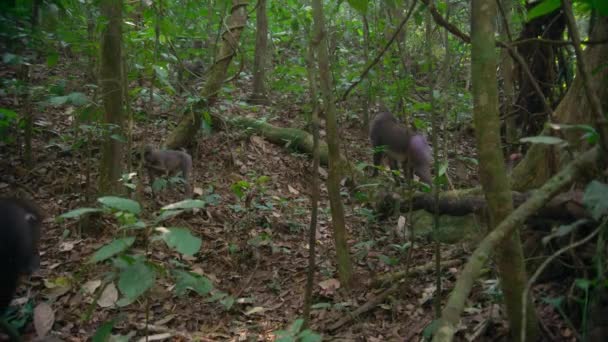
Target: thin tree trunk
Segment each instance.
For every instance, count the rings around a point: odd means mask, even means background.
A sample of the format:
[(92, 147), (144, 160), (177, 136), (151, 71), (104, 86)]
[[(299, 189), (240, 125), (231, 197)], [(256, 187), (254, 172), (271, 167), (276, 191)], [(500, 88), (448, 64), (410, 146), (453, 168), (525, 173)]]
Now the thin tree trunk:
[(226, 29), (222, 35), (222, 44), (218, 52), (214, 62), (209, 72), (208, 79), (202, 91), (201, 96), (202, 100), (194, 106), (192, 110), (185, 113), (178, 124), (168, 137), (165, 143), (166, 148), (174, 149), (186, 146), (192, 143), (200, 127), (201, 123), (202, 112), (206, 110), (216, 102), (219, 92), (223, 84), (229, 66), (232, 60), (236, 55), (241, 34), (246, 25), (247, 17), (246, 7), (248, 2), (244, 0), (232, 0), (231, 16), (226, 21)]
[[(471, 30), (472, 48), (472, 90), (474, 106), (474, 116), (475, 132), (480, 163), (479, 168), (480, 179), (488, 204), (490, 220), (489, 227), (493, 227), (504, 220), (513, 210), (512, 198), (502, 152), (500, 134), (500, 122), (498, 108), (498, 94), (496, 74), (496, 59), (493, 21), (496, 16), (496, 1), (472, 0)], [(520, 341), (522, 306), (521, 297), (527, 282), (522, 248), (519, 235), (516, 230), (510, 238), (505, 239), (497, 250), (496, 262), (498, 267), (501, 286), (504, 295), (508, 318), (510, 323), (512, 341)], [(530, 300), (526, 336), (528, 341), (536, 341), (538, 330), (536, 315)]]
[(338, 273), (343, 286), (347, 288), (350, 287), (352, 275), (352, 267), (347, 242), (347, 234), (345, 225), (344, 210), (340, 193), (340, 180), (342, 171), (336, 114), (336, 110), (334, 98), (332, 91), (332, 80), (327, 45), (327, 36), (325, 28), (322, 0), (312, 0), (314, 23), (313, 43), (316, 47), (320, 80), (320, 86), (324, 101), (327, 126), (327, 140), (329, 152), (329, 168), (327, 186), (331, 209), (333, 232), (336, 251)]
[(116, 180), (120, 178), (122, 171), (123, 143), (112, 136), (118, 135), (124, 138), (124, 124), (122, 86), (122, 10), (122, 0), (102, 0), (101, 5), (101, 13), (107, 20), (107, 24), (102, 35), (101, 50), (100, 81), (103, 95), (104, 113), (104, 122), (107, 126), (102, 147), (99, 182), (99, 191), (103, 194), (116, 193), (120, 191), (120, 183)]
[[(509, 148), (509, 152), (514, 152), (514, 146), (517, 142), (518, 135), (517, 130), (516, 116), (512, 113), (515, 96), (514, 80), (513, 77), (514, 65), (513, 60), (506, 48), (501, 51), (501, 73), (503, 80), (504, 101), (503, 110), (503, 114), (505, 125), (505, 140), (507, 143)], [(511, 0), (501, 0), (502, 14), (504, 15), (502, 21), (500, 21), (501, 35), (503, 41), (512, 41), (511, 37), (509, 33), (510, 19), (512, 9)]]
[(312, 304), (312, 298), (316, 265), (315, 254), (316, 248), (316, 235), (318, 212), (318, 204), (320, 195), (319, 178), (319, 167), (320, 163), (319, 144), (319, 109), (315, 81), (316, 80), (314, 62), (314, 47), (310, 43), (307, 53), (307, 60), (308, 74), (311, 92), (310, 96), (313, 110), (312, 117), (313, 155), (313, 161), (311, 173), (311, 219), (309, 229), (309, 260), (304, 302), (303, 316), (305, 321), (304, 325), (308, 326), (310, 319), (310, 315)]
[(253, 73), (253, 91), (251, 96), (249, 102), (253, 104), (267, 104), (268, 102), (265, 83), (265, 69), (267, 56), (268, 34), (268, 22), (266, 6), (267, 0), (258, 0), (258, 4), (256, 12), (256, 40)]

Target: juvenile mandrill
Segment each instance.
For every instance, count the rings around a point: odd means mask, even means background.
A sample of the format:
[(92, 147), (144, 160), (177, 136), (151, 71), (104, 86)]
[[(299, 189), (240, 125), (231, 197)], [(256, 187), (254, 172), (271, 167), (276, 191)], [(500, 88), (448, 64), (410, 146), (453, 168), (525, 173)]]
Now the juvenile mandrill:
[(185, 182), (185, 189), (186, 197), (191, 197), (192, 193), (192, 189), (190, 185), (189, 180), (192, 170), (192, 161), (191, 156), (187, 153), (182, 151), (168, 150), (162, 150), (154, 149), (151, 145), (146, 145), (144, 149), (144, 162), (149, 174), (151, 185), (153, 184), (154, 180), (157, 176), (174, 175), (181, 171), (181, 174)]
[[(370, 127), (370, 139), (373, 147), (376, 149), (373, 156), (373, 162), (376, 167), (380, 165), (385, 154), (389, 157), (391, 169), (398, 169), (397, 163), (400, 162), (405, 173), (407, 176), (409, 170), (413, 170), (420, 178), (424, 183), (431, 184), (432, 180), (430, 169), (432, 160), (431, 154), (431, 150), (424, 136), (414, 132), (399, 123), (397, 119), (389, 112), (385, 110), (376, 115), (372, 121)], [(385, 146), (384, 150), (380, 151), (375, 148), (381, 146)], [(374, 176), (378, 174), (378, 169), (374, 168)]]
[(4, 198), (0, 200), (0, 259), (2, 263), (0, 267), (0, 316), (2, 315), (10, 303), (17, 287), (19, 276), (23, 274), (30, 274), (39, 268), (40, 261), (38, 251), (38, 244), (40, 236), (40, 226), (42, 219), (42, 215), (39, 209), (32, 203), (26, 200), (11, 198)]

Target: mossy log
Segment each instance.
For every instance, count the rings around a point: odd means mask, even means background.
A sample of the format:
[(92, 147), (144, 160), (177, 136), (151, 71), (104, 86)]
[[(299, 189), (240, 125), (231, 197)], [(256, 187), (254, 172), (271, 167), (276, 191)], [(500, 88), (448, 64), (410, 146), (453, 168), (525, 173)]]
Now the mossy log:
[[(239, 116), (227, 119), (226, 122), (230, 124), (247, 130), (251, 130), (255, 133), (263, 137), (272, 143), (298, 150), (307, 154), (312, 155), (313, 147), (313, 139), (312, 135), (305, 131), (295, 128), (287, 128), (275, 126), (264, 121), (253, 118)], [(319, 150), (320, 162), (324, 165), (328, 165), (328, 150), (327, 145), (324, 141), (319, 141)]]

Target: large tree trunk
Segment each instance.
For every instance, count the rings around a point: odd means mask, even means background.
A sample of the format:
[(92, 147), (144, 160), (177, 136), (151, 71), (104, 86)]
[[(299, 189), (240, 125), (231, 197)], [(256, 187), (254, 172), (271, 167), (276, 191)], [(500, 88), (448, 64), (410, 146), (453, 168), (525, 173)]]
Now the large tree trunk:
[[(539, 187), (573, 157), (568, 152), (549, 145), (535, 144), (529, 149), (521, 163), (514, 168), (512, 175), (512, 189), (518, 191), (523, 191)], [(555, 122), (563, 124), (590, 124), (594, 122), (591, 108), (587, 99), (580, 75), (577, 71), (576, 76), (568, 91), (554, 112)], [(584, 59), (592, 72), (591, 79), (604, 108), (608, 107), (608, 69), (603, 66), (608, 58), (608, 44), (589, 45), (584, 52)], [(608, 39), (608, 16), (598, 16), (598, 20), (591, 36), (591, 41), (602, 41)], [(572, 151), (581, 151), (587, 147), (580, 138), (583, 132), (579, 130), (564, 131), (564, 137), (569, 141)], [(550, 135), (552, 131), (548, 128), (544, 128), (542, 135)]]
[(352, 279), (352, 266), (348, 248), (343, 205), (341, 200), (340, 189), (340, 181), (342, 170), (342, 160), (340, 156), (335, 102), (332, 91), (333, 89), (331, 73), (329, 62), (327, 35), (325, 28), (322, 0), (312, 0), (314, 23), (314, 27), (313, 42), (316, 48), (320, 78), (320, 86), (324, 101), (327, 126), (327, 137), (329, 153), (329, 173), (327, 183), (328, 192), (331, 210), (333, 233), (336, 250), (337, 266), (340, 279), (344, 287), (349, 287)]
[[(517, 46), (517, 50), (529, 67), (543, 93), (544, 97), (554, 103), (553, 89), (557, 80), (557, 68), (556, 55), (561, 47), (532, 40)], [(519, 65), (516, 65), (516, 73), (519, 86), (519, 92), (515, 103), (517, 124), (525, 137), (538, 134), (541, 130), (548, 117), (543, 100), (539, 97), (532, 84)], [(565, 20), (561, 11), (556, 11), (525, 23), (518, 40), (526, 40), (532, 38), (540, 38), (554, 40), (561, 40), (565, 27)]]
[[(495, 32), (493, 23), (496, 16), (496, 1), (472, 0), (471, 30), (472, 50), (471, 54), (472, 76), (472, 90), (474, 106), (474, 125), (480, 163), (479, 168), (480, 179), (488, 204), (490, 220), (489, 227), (493, 228), (501, 222), (513, 211), (512, 198), (502, 151), (499, 147), (501, 143), (500, 134), (500, 121), (498, 107), (498, 94), (496, 74)], [(522, 319), (522, 297), (527, 281), (522, 249), (519, 235), (516, 230), (510, 238), (505, 239), (498, 247), (496, 261), (498, 267), (501, 286), (504, 295), (511, 332), (511, 340), (519, 341)], [(526, 335), (528, 341), (535, 341), (538, 333), (537, 320), (533, 310), (529, 310)]]
[(165, 143), (166, 148), (174, 149), (190, 145), (194, 139), (201, 125), (201, 120), (202, 112), (208, 110), (208, 107), (214, 104), (225, 78), (230, 63), (236, 54), (241, 34), (246, 25), (247, 17), (246, 7), (248, 2), (241, 0), (233, 0), (232, 5), (231, 14), (226, 23), (227, 28), (222, 35), (222, 44), (218, 52), (214, 63), (211, 68), (208, 79), (202, 91), (201, 97), (203, 100), (199, 103), (193, 106), (192, 110), (185, 113), (178, 124), (167, 139)]
[(120, 192), (120, 185), (117, 181), (120, 177), (122, 172), (123, 144), (120, 140), (114, 138), (115, 135), (125, 136), (124, 129), (122, 78), (122, 0), (102, 0), (101, 5), (101, 13), (108, 20), (102, 36), (101, 47), (101, 53), (100, 80), (103, 97), (104, 111), (104, 121), (107, 126), (103, 142), (99, 181), (99, 193), (106, 194)]
[(258, 4), (256, 12), (256, 40), (253, 73), (253, 90), (249, 102), (253, 104), (267, 104), (268, 100), (266, 92), (265, 82), (265, 71), (267, 55), (268, 27), (268, 22), (266, 10), (266, 4), (267, 0), (258, 0)]

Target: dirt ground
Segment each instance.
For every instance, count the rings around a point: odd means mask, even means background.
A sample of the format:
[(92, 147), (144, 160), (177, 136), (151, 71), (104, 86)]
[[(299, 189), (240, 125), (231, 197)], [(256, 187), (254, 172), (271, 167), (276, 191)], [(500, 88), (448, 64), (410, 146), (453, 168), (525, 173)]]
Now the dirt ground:
[[(111, 266), (85, 263), (94, 251), (120, 234), (115, 221), (108, 217), (96, 218), (80, 225), (73, 221), (56, 222), (55, 217), (72, 209), (93, 205), (85, 200), (84, 192), (95, 193), (99, 149), (97, 144), (68, 148), (74, 137), (73, 107), (68, 106), (36, 107), (36, 131), (33, 145), (35, 165), (30, 171), (24, 165), (21, 152), (16, 143), (0, 145), (0, 196), (22, 194), (35, 199), (47, 214), (41, 246), (42, 269), (21, 286), (16, 300), (21, 305), (31, 299), (35, 304), (47, 301), (55, 312), (52, 333), (68, 341), (87, 341), (104, 322), (117, 318), (113, 332), (125, 335), (135, 331), (137, 337), (167, 333), (172, 341), (220, 341), (273, 340), (273, 331), (287, 328), (302, 312), (308, 252), (307, 233), (310, 216), (310, 157), (270, 143), (257, 136), (222, 130), (200, 137), (194, 151), (194, 186), (201, 189), (205, 195), (216, 194), (219, 201), (203, 210), (183, 214), (169, 221), (170, 226), (187, 227), (203, 240), (201, 251), (192, 258), (182, 258), (163, 244), (153, 242), (146, 255), (157, 263), (168, 265), (177, 261), (210, 278), (216, 288), (234, 297), (235, 304), (228, 311), (219, 303), (193, 293), (178, 298), (172, 293), (173, 281), (167, 277), (157, 277), (157, 283), (143, 299), (123, 308), (97, 306), (89, 289), (106, 278)], [(345, 187), (343, 199), (356, 282), (351, 292), (343, 291), (337, 278), (326, 188), (323, 183), (317, 237), (317, 272), (314, 303), (319, 304), (313, 312), (312, 329), (335, 341), (417, 341), (422, 339), (423, 331), (434, 319), (433, 298), (436, 294), (435, 273), (431, 268), (404, 281), (398, 294), (333, 332), (330, 326), (380, 293), (371, 283), (377, 275), (406, 269), (403, 256), (395, 246), (406, 242), (396, 232), (397, 216), (381, 222), (369, 218), (370, 208)], [(497, 302), (496, 275), (490, 271), (474, 288), (458, 339), (507, 340), (504, 313)], [(274, 125), (304, 128), (301, 110), (303, 103), (282, 98), (268, 107), (248, 107), (235, 104), (248, 95), (244, 92), (221, 102), (213, 108), (225, 115), (244, 115), (269, 118)], [(157, 112), (134, 124), (133, 141), (136, 146), (161, 142), (178, 117), (171, 109), (156, 108)], [(359, 126), (341, 123), (342, 151), (352, 163), (371, 162), (371, 152), (366, 135)], [(476, 184), (475, 177), (454, 167), (456, 155), (474, 157), (471, 137), (452, 133), (450, 146), (458, 149), (450, 158), (450, 176), (455, 187)], [(446, 296), (459, 272), (459, 268), (474, 247), (462, 244), (441, 247), (444, 258), (454, 260), (453, 266), (442, 270), (442, 296)], [(538, 306), (545, 328), (563, 340), (571, 340), (556, 312), (548, 306)], [(249, 205), (238, 199), (230, 186), (243, 179), (254, 183), (261, 175), (270, 179), (256, 190)], [(143, 206), (150, 213), (169, 203), (181, 200), (179, 188), (164, 190), (157, 202), (152, 199), (148, 188)], [(412, 268), (433, 263), (433, 242), (421, 240), (414, 244)], [(0, 97), (0, 107), (23, 110), (23, 101), (6, 94)], [(34, 72), (33, 80), (39, 83), (62, 74), (50, 75), (41, 69)], [(554, 286), (544, 285), (535, 289), (544, 293), (565, 291)], [(35, 335), (34, 326), (28, 322), (23, 332), (27, 340)], [(77, 90), (77, 77), (73, 77), (71, 91)], [(9, 77), (11, 70), (2, 70), (0, 77)], [(92, 158), (86, 163), (85, 150), (90, 151)], [(139, 239), (134, 248), (144, 251)]]

